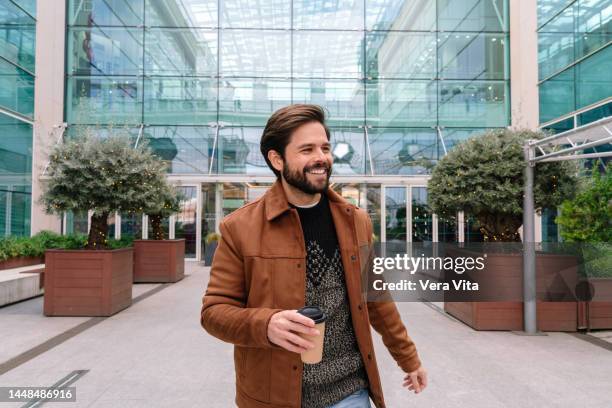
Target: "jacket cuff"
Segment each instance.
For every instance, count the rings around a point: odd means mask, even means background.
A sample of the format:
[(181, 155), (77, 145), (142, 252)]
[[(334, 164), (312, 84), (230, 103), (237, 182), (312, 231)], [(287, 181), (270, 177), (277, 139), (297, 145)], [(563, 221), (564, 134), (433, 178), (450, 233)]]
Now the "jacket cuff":
[(267, 348), (280, 348), (280, 347), (270, 342), (270, 341), (267, 335), (267, 329), (271, 318), (274, 314), (283, 310), (284, 309), (273, 309), (263, 308), (259, 310), (259, 315), (257, 319), (260, 327), (257, 333), (257, 338), (255, 339), (258, 347)]
[(421, 362), (418, 356), (418, 355), (415, 354), (414, 356), (398, 361), (398, 364), (403, 371), (407, 373), (408, 373), (412, 372), (416, 370), (421, 366)]

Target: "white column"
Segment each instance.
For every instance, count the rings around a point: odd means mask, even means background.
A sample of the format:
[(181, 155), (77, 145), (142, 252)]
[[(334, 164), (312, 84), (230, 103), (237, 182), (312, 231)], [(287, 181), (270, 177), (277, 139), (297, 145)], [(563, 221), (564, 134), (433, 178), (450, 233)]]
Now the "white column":
[(510, 70), (511, 88), (510, 92), (511, 102), (511, 127), (516, 129), (523, 128), (535, 130), (539, 124), (538, 68), (537, 0), (513, 0), (509, 2), (510, 26)]
[(64, 99), (64, 61), (65, 39), (65, 1), (37, 0), (36, 49), (35, 53), (36, 65), (34, 116), (35, 121), (33, 134), (32, 153), (32, 194), (31, 217), (31, 233), (35, 234), (43, 229), (61, 232), (61, 216), (55, 215), (47, 215), (37, 202), (41, 194), (41, 184), (39, 178), (48, 160), (49, 150), (55, 143), (59, 126), (63, 123)]

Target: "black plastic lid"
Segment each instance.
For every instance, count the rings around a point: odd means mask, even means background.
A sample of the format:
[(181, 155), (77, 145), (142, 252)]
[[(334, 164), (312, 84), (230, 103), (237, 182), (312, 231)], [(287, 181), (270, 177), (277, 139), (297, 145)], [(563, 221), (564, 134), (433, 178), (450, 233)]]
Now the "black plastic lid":
[(316, 324), (324, 322), (326, 319), (326, 317), (323, 311), (317, 306), (306, 306), (296, 311), (299, 313), (313, 320)]

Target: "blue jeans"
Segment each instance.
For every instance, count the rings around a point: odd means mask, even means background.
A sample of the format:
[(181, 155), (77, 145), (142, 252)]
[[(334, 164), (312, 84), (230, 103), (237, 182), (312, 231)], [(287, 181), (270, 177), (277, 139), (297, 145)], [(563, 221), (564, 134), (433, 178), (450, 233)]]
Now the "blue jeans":
[(369, 396), (367, 388), (363, 388), (350, 395), (338, 402), (327, 408), (371, 408)]

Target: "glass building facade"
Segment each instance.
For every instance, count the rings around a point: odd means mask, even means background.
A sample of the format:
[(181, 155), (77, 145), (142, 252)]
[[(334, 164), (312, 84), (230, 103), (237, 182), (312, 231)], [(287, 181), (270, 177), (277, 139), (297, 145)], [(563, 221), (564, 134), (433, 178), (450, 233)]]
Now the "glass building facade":
[(540, 121), (546, 128), (559, 132), (592, 122), (601, 118), (612, 115), (612, 39), (612, 2), (608, 0), (538, 0), (538, 25)]
[(30, 235), (31, 213), (32, 149), (34, 101), (36, 0), (0, 0), (0, 236), (11, 235)]

